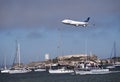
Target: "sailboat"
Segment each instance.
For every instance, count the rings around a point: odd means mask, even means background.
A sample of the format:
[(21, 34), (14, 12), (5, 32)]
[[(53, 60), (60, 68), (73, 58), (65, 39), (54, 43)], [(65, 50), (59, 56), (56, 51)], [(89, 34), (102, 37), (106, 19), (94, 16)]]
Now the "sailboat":
[(64, 74), (73, 73), (74, 71), (70, 69), (65, 68), (67, 67), (61, 67), (63, 68), (54, 69), (50, 68), (48, 71), (49, 73), (54, 74)]
[(49, 69), (49, 73), (54, 74), (61, 74), (72, 73), (75, 71), (71, 70), (70, 70), (63, 68), (59, 69), (52, 70), (54, 69)]
[(106, 67), (106, 68), (113, 69), (117, 67), (120, 67), (120, 64), (117, 64), (116, 61), (116, 42), (114, 42), (113, 48), (114, 52), (113, 50), (114, 57), (112, 65)]
[(90, 61), (86, 61), (88, 62), (82, 62), (78, 65), (79, 67), (78, 69), (78, 67), (74, 70), (75, 72), (75, 74), (85, 75), (88, 74), (105, 74), (110, 73), (112, 72), (108, 70), (110, 69), (106, 69), (102, 67), (101, 67), (97, 64), (91, 64)]
[(6, 69), (1, 70), (1, 73), (9, 73), (10, 70), (5, 68)]
[[(75, 74), (85, 75), (88, 74), (105, 74), (110, 73), (109, 69), (105, 69), (101, 68), (97, 65), (92, 66), (90, 63), (90, 62), (87, 57), (87, 51), (86, 49), (86, 58), (84, 62), (82, 62), (79, 64), (80, 68), (77, 68), (74, 70)], [(85, 47), (86, 46), (85, 48), (87, 49), (87, 43), (88, 42), (84, 42), (86, 43)]]
[(36, 72), (45, 72), (46, 71), (46, 67), (45, 67), (37, 66), (39, 67), (35, 67), (34, 70)]
[(9, 71), (11, 70), (7, 69), (6, 64), (6, 55), (4, 58), (4, 69), (1, 70), (1, 73), (9, 73)]
[(21, 66), (20, 59), (20, 45), (16, 40), (17, 45), (16, 50), (16, 60), (17, 62), (13, 68), (9, 70), (9, 74), (24, 73), (26, 73), (32, 71), (29, 69), (24, 68), (26, 67)]

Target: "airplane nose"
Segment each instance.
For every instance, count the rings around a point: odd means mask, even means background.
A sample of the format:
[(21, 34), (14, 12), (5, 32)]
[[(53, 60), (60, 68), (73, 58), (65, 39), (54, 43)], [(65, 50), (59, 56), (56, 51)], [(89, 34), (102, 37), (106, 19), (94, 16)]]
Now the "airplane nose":
[(64, 23), (66, 21), (63, 20), (60, 22)]
[(63, 20), (62, 23), (66, 23), (67, 21), (68, 20)]

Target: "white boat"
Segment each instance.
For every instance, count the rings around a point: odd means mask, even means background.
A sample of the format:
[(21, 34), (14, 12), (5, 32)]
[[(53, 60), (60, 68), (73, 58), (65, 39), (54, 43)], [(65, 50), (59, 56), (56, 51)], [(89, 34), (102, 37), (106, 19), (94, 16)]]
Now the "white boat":
[(91, 71), (92, 73), (90, 74), (105, 74), (110, 73), (109, 69), (92, 69)]
[(114, 69), (116, 67), (113, 65), (105, 67), (109, 69)]
[(60, 69), (56, 69), (52, 70), (54, 69), (49, 69), (49, 73), (54, 74), (62, 74), (69, 73), (73, 73), (75, 71), (67, 69), (65, 69), (64, 67)]
[(110, 73), (109, 69), (93, 69), (89, 70), (75, 70), (75, 74), (85, 75), (88, 74), (105, 74)]
[(117, 59), (116, 54), (116, 43), (114, 41), (113, 50), (114, 57), (112, 65), (105, 67), (109, 69), (114, 69), (118, 67), (120, 67), (120, 62), (115, 61), (117, 60), (116, 57)]
[(18, 69), (13, 69), (9, 70), (9, 74), (13, 74), (22, 73), (27, 73), (32, 71), (24, 68), (19, 69), (21, 68)]
[(5, 70), (1, 70), (1, 73), (9, 73), (10, 70), (8, 69), (3, 69)]
[(75, 75), (76, 74), (82, 75), (91, 74), (91, 71), (75, 71)]
[(114, 69), (118, 67), (120, 67), (120, 64), (115, 64), (105, 67), (109, 69)]
[(110, 73), (109, 69), (100, 68), (98, 65), (93, 66), (95, 65), (91, 66), (91, 64), (87, 63), (89, 64), (85, 63), (81, 63), (80, 65), (79, 63), (80, 68), (75, 69), (75, 74), (85, 75), (88, 74), (105, 74)]
[(46, 69), (38, 68), (33, 70), (36, 72), (41, 72), (46, 71)]
[(12, 67), (14, 68), (9, 70), (9, 74), (24, 73), (27, 73), (32, 71), (29, 69), (24, 68), (26, 67), (21, 66), (20, 59), (20, 44), (17, 43), (16, 53), (16, 57), (17, 65), (16, 63), (15, 67)]
[(4, 62), (4, 67), (1, 71), (1, 73), (9, 73), (9, 69), (7, 69), (6, 64), (6, 57), (5, 55)]

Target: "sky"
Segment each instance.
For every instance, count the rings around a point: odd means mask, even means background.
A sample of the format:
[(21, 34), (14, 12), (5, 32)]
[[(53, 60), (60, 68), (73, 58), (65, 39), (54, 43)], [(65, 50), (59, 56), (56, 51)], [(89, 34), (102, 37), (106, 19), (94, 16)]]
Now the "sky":
[[(16, 50), (16, 41), (17, 39), (20, 44), (21, 63), (26, 63), (34, 61), (40, 61), (44, 60), (44, 56), (46, 53), (50, 54), (50, 58), (54, 58), (58, 56), (63, 55), (77, 54), (88, 53), (86, 54), (92, 53), (96, 55), (100, 58), (106, 58), (110, 57), (114, 41), (116, 42), (116, 50), (117, 56), (120, 56), (120, 50), (119, 52), (120, 46), (120, 4), (119, 6), (120, 0), (0, 0), (0, 64), (2, 64), (4, 59), (4, 56), (6, 56), (7, 62), (8, 64), (12, 64), (15, 56)], [(86, 28), (82, 27), (81, 26), (77, 27), (70, 25), (66, 25), (60, 22), (64, 19), (68, 18), (79, 21), (83, 21), (87, 19), (87, 17), (90, 17), (90, 21), (88, 26)], [(92, 25), (95, 24), (95, 26)]]

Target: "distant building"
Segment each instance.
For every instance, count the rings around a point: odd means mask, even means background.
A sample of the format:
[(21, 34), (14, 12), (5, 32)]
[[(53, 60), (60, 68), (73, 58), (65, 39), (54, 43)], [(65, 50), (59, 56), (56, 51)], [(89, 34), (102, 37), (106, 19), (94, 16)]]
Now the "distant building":
[(50, 58), (49, 59), (49, 54), (47, 54), (49, 53), (45, 54), (45, 61), (49, 60)]
[(69, 55), (59, 56), (57, 57), (59, 65), (60, 64), (61, 65), (65, 65), (74, 66), (79, 63), (82, 62), (87, 62), (95, 65), (95, 64), (99, 62), (99, 60), (96, 55), (92, 55), (80, 54), (72, 54), (74, 55)]
[(69, 55), (59, 56), (56, 58), (60, 60), (73, 57), (86, 57), (88, 55), (82, 54), (76, 54), (78, 55), (74, 54), (73, 55)]

